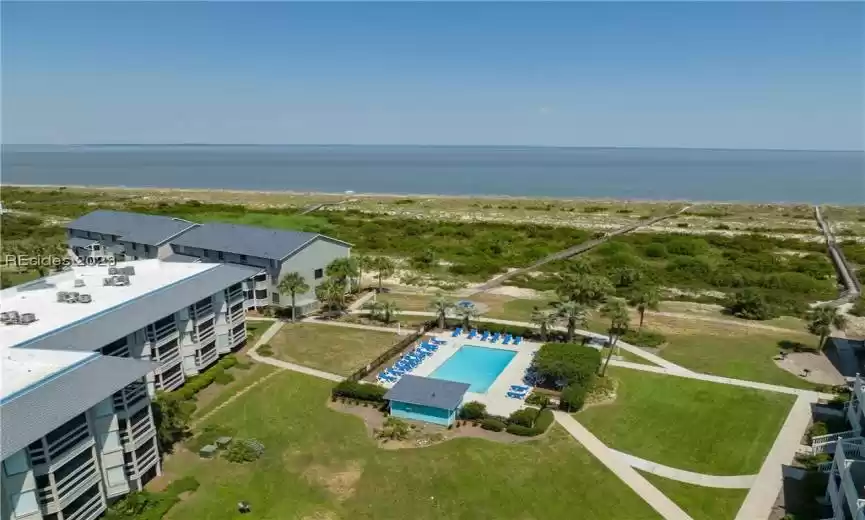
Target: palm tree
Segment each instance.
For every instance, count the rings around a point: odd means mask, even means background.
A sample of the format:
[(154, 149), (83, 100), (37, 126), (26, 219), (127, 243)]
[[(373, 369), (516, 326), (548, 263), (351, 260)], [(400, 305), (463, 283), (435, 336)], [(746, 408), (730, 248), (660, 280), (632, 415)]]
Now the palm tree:
[(611, 282), (605, 277), (584, 274), (566, 275), (562, 283), (557, 289), (558, 295), (564, 300), (574, 301), (588, 308), (594, 308), (605, 300), (608, 295), (614, 293), (614, 288)]
[(554, 325), (558, 318), (557, 313), (553, 310), (535, 308), (532, 312), (530, 320), (534, 324), (538, 326), (542, 341), (547, 342), (549, 329)]
[(833, 328), (842, 331), (847, 327), (847, 317), (839, 312), (837, 307), (825, 305), (812, 308), (807, 315), (807, 330), (812, 334), (818, 336), (819, 340), (818, 348), (822, 350)]
[(373, 269), (376, 261), (376, 259), (372, 257), (363, 254), (354, 256), (355, 262), (356, 260), (358, 274), (357, 275), (357, 287), (360, 291), (362, 284), (363, 271)]
[(567, 328), (567, 333), (566, 342), (572, 343), (575, 335), (575, 330), (578, 325), (585, 326), (586, 320), (586, 307), (575, 301), (562, 301), (555, 304), (557, 318), (565, 320)]
[(436, 314), (438, 321), (439, 329), (444, 329), (447, 315), (454, 307), (454, 303), (443, 295), (440, 294), (431, 302), (430, 307)]
[(345, 307), (346, 295), (346, 287), (343, 282), (335, 278), (330, 278), (316, 287), (315, 292), (318, 299), (324, 303), (326, 307), (332, 310), (342, 311)]
[(613, 352), (620, 337), (627, 332), (630, 324), (630, 316), (625, 301), (620, 298), (610, 298), (604, 305), (601, 310), (601, 315), (607, 317), (610, 321), (610, 325), (608, 329), (609, 339), (609, 349), (601, 372), (601, 376), (605, 375), (607, 367)]
[(383, 278), (391, 276), (395, 271), (395, 264), (389, 257), (379, 257), (374, 261), (373, 268), (377, 271), (378, 283), (378, 291), (381, 292), (382, 288), (382, 282)]
[(660, 302), (660, 294), (656, 287), (640, 287), (630, 301), (631, 305), (635, 306), (640, 316), (638, 330), (641, 330), (644, 323), (644, 317), (647, 310), (657, 310)]
[(351, 292), (352, 286), (352, 281), (358, 276), (359, 270), (357, 261), (353, 258), (349, 257), (342, 257), (334, 260), (327, 265), (325, 271), (328, 276), (336, 279), (346, 288)]
[(456, 306), (455, 311), (457, 315), (462, 321), (463, 326), (466, 330), (470, 329), (470, 324), (472, 319), (478, 317), (480, 314), (478, 310), (473, 306), (461, 306)]
[(296, 294), (303, 294), (309, 291), (310, 287), (302, 275), (298, 272), (292, 272), (283, 277), (280, 281), (277, 288), (280, 293), (286, 293), (290, 294), (291, 300), (291, 314), (292, 322), (296, 321)]
[(383, 302), (377, 302), (377, 311), (385, 324), (389, 324), (393, 321), (393, 317), (401, 311), (395, 301), (385, 301)]

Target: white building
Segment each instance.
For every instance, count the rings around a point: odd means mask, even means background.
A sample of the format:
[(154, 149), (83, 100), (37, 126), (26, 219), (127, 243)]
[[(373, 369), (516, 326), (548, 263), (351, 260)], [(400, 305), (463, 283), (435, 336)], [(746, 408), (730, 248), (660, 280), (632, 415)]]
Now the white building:
[(103, 267), (82, 267), (0, 291), (0, 354), (2, 358), (2, 395), (0, 399), (0, 450), (2, 454), (2, 519), (90, 520), (102, 514), (109, 500), (139, 488), (160, 472), (159, 455), (150, 401), (156, 390), (176, 390), (188, 377), (204, 370), (222, 355), (242, 345), (246, 339), (242, 283), (258, 270), (240, 265), (166, 262), (153, 259), (125, 263), (123, 269)]

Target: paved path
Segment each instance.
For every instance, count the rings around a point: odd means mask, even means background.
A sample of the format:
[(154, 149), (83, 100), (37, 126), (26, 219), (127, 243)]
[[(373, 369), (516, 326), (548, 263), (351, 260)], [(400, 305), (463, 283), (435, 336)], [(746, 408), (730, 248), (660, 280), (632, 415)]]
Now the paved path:
[(248, 355), (253, 359), (258, 362), (301, 373), (337, 382), (344, 380), (345, 377), (276, 359), (270, 357), (262, 356), (257, 353), (257, 349), (275, 336), (285, 323), (281, 321), (277, 321), (265, 331), (252, 348), (248, 351)]
[(693, 379), (717, 383), (789, 394), (793, 395), (802, 396), (815, 401), (819, 398), (831, 399), (835, 396), (831, 394), (819, 393), (814, 391), (764, 383), (693, 372), (684, 372), (665, 369), (661, 367), (657, 367), (624, 361), (610, 360), (610, 366), (625, 368), (660, 374)]
[(615, 236), (622, 235), (643, 227), (648, 227), (662, 221), (678, 215), (691, 208), (693, 205), (688, 205), (675, 212), (643, 221), (636, 222), (604, 234), (602, 237), (587, 241), (550, 255), (528, 266), (510, 271), (495, 277), (484, 283), (471, 289), (468, 295), (476, 294), (485, 292), (500, 285), (509, 278), (534, 270), (547, 263), (557, 260), (569, 258), (585, 252), (604, 243)]
[[(656, 488), (626, 462), (624, 458), (611, 450), (570, 415), (560, 411), (555, 411), (554, 415), (557, 422), (563, 426), (567, 432), (579, 442), (594, 456), (643, 499), (665, 519), (670, 520), (691, 520), (688, 515), (670, 499)], [(609, 505), (614, 508), (614, 503)]]
[(349, 312), (362, 309), (363, 305), (370, 301), (374, 299), (376, 295), (376, 291), (368, 291), (363, 295), (353, 302), (348, 308)]
[(801, 438), (811, 419), (811, 399), (806, 395), (800, 395), (790, 412), (760, 470), (755, 481), (738, 512), (734, 520), (745, 520), (764, 519), (769, 517), (776, 499), (783, 486), (782, 465), (791, 463), (799, 447)]
[[(685, 372), (691, 373), (691, 371), (636, 346), (627, 343), (620, 340), (617, 344), (617, 346), (656, 365), (664, 367), (670, 371)], [(514, 326), (521, 327), (536, 328), (534, 324), (527, 322), (508, 320), (489, 318), (483, 317), (482, 321), (487, 322)], [(584, 336), (604, 339), (608, 336), (585, 330), (577, 329), (574, 333)], [(434, 312), (420, 311), (403, 311), (400, 313), (404, 315), (423, 316), (436, 316)], [(563, 331), (567, 329), (561, 327), (553, 327), (550, 329)]]
[(610, 449), (612, 452), (622, 457), (631, 467), (673, 480), (706, 487), (732, 489), (749, 489), (758, 475), (720, 476), (697, 473), (670, 467), (615, 450)]
[(395, 328), (369, 325), (340, 322), (332, 320), (320, 320), (313, 318), (306, 318), (300, 321), (304, 323), (311, 323), (319, 325), (340, 327), (381, 332), (385, 332), (393, 334), (408, 335), (414, 332), (413, 329), (406, 327), (401, 327), (399, 331)]
[(268, 317), (250, 316), (246, 316), (246, 321), (269, 321), (271, 322), (278, 321), (277, 318)]

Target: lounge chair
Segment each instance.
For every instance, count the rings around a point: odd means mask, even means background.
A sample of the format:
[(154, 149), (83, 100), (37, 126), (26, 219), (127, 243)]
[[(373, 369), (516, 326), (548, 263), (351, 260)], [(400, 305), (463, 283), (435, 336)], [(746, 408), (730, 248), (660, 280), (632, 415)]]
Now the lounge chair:
[(516, 336), (513, 341), (514, 346), (515, 345), (519, 345), (522, 341), (522, 336)]
[(517, 385), (512, 385), (508, 388), (512, 391), (519, 392), (525, 392), (529, 390), (530, 388), (529, 386)]
[(510, 335), (506, 335), (504, 339), (503, 340), (502, 344), (506, 345), (510, 343), (511, 339)]
[(480, 340), (485, 341), (489, 338), (490, 335), (490, 332), (485, 330), (481, 336)]
[(508, 397), (522, 400), (526, 397), (528, 392), (520, 392), (508, 391), (506, 395)]
[(457, 330), (454, 330), (451, 336), (452, 337), (457, 337), (461, 334), (460, 333), (459, 329), (455, 329)]
[(502, 336), (498, 332), (494, 334), (490, 340), (492, 343), (496, 343), (500, 338)]

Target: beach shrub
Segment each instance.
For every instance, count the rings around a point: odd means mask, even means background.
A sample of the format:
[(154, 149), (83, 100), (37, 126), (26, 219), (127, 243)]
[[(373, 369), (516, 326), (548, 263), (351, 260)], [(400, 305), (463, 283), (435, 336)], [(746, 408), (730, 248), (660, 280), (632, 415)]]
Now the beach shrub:
[(506, 424), (502, 421), (494, 418), (489, 417), (481, 420), (481, 428), (492, 431), (499, 432), (506, 428)]
[(273, 356), (273, 352), (272, 347), (268, 344), (264, 344), (260, 346), (259, 346), (257, 350), (256, 351), (259, 355), (267, 357), (271, 357)]
[(538, 406), (542, 409), (547, 407), (550, 403), (550, 396), (546, 394), (537, 391), (533, 391), (528, 397), (525, 402), (528, 404)]
[(507, 426), (506, 431), (514, 435), (531, 437), (544, 434), (554, 421), (554, 416), (552, 411), (547, 409), (539, 411), (526, 409), (517, 411), (511, 417), (518, 413), (524, 411), (533, 413), (529, 414), (524, 414), (527, 419), (530, 415), (535, 417), (533, 418), (534, 426), (527, 426), (523, 417), (516, 421), (511, 421)]
[(576, 384), (588, 386), (600, 367), (600, 353), (595, 349), (577, 344), (557, 343), (547, 343), (542, 346), (534, 357), (527, 376), (532, 380), (534, 386), (558, 389), (570, 384)]
[(224, 454), (225, 459), (231, 462), (239, 463), (243, 463), (255, 461), (261, 456), (261, 452), (255, 448), (252, 442), (245, 440), (236, 440), (231, 442), (228, 448)]
[(535, 421), (534, 429), (540, 433), (546, 432), (555, 420), (555, 418), (552, 410), (548, 409), (542, 409), (539, 413)]
[(459, 418), (466, 420), (478, 420), (483, 419), (486, 415), (486, 405), (476, 401), (465, 403), (459, 411)]
[(824, 435), (828, 435), (829, 431), (828, 425), (824, 422), (817, 421), (812, 424), (808, 429), (807, 434), (808, 442), (810, 443), (814, 437), (818, 437)]
[(340, 397), (375, 402), (384, 402), (384, 396), (387, 392), (386, 388), (373, 384), (355, 381), (345, 380), (336, 385), (332, 391), (332, 395)]
[(667, 257), (668, 253), (666, 247), (662, 244), (658, 243), (654, 243), (647, 246), (644, 251), (645, 256), (652, 258), (663, 258)]
[(582, 407), (585, 401), (587, 391), (586, 387), (579, 384), (572, 384), (565, 387), (562, 391), (560, 402), (560, 407), (564, 410), (571, 412), (579, 411)]
[(517, 410), (510, 415), (508, 419), (509, 424), (522, 426), (528, 428), (532, 428), (536, 419), (538, 414), (538, 410), (526, 408)]
[(865, 298), (860, 297), (854, 304), (849, 311), (850, 314), (859, 317), (865, 317)]
[(226, 385), (234, 381), (235, 379), (233, 375), (228, 373), (222, 370), (215, 374), (214, 378), (214, 382), (220, 385)]
[(199, 487), (199, 482), (193, 477), (189, 476), (177, 480), (169, 484), (163, 492), (138, 491), (130, 493), (110, 506), (103, 517), (107, 520), (161, 520), (174, 505), (180, 501), (179, 494), (196, 491)]
[(629, 330), (620, 338), (627, 343), (643, 347), (655, 348), (665, 343), (667, 338), (661, 333), (643, 329), (637, 331), (633, 330)]
[(755, 320), (764, 320), (771, 319), (774, 315), (770, 306), (767, 302), (763, 294), (751, 288), (747, 288), (737, 292), (729, 298), (725, 305), (725, 310), (733, 315), (744, 319)]
[(506, 432), (512, 434), (520, 436), (524, 436), (528, 437), (538, 435), (534, 428), (528, 427), (516, 423), (512, 423), (507, 425)]
[(217, 367), (218, 366), (226, 370), (235, 366), (238, 364), (238, 360), (234, 354), (229, 354), (220, 359), (217, 363)]

